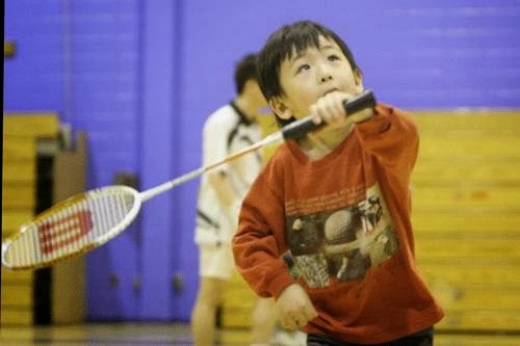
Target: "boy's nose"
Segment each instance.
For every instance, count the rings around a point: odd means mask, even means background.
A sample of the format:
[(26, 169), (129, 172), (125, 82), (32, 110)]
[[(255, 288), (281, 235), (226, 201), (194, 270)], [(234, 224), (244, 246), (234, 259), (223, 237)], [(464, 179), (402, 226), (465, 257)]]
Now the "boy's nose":
[(332, 75), (330, 74), (325, 74), (323, 75), (322, 75), (320, 80), (322, 83), (328, 81), (328, 80), (332, 80)]
[(319, 67), (318, 72), (318, 76), (321, 83), (322, 83), (326, 82), (333, 79), (332, 74), (328, 67), (323, 65)]
[(316, 76), (318, 79), (320, 83), (324, 83), (333, 79), (333, 75), (331, 67), (327, 62), (321, 62), (316, 64)]

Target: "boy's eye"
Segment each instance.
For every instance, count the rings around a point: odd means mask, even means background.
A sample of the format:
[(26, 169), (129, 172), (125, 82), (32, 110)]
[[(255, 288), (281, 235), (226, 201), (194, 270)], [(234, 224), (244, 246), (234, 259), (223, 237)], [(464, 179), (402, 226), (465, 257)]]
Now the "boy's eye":
[(332, 54), (333, 55), (329, 55), (328, 58), (329, 61), (333, 61), (340, 60), (340, 57), (338, 55)]
[(309, 69), (310, 67), (311, 66), (307, 64), (303, 64), (299, 66), (296, 71), (297, 74), (301, 72)]

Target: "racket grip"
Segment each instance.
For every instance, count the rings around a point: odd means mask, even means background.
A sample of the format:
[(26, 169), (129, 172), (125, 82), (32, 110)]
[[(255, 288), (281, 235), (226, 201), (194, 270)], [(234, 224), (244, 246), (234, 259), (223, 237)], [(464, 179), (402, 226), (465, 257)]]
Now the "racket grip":
[[(284, 139), (292, 139), (294, 140), (303, 138), (308, 133), (324, 127), (326, 123), (322, 121), (321, 123), (317, 124), (313, 122), (313, 116), (308, 116), (304, 118), (293, 122), (285, 126), (281, 129)], [(343, 105), (347, 115), (351, 115), (367, 108), (374, 108), (376, 104), (375, 96), (371, 90), (366, 90), (354, 98), (344, 102)]]

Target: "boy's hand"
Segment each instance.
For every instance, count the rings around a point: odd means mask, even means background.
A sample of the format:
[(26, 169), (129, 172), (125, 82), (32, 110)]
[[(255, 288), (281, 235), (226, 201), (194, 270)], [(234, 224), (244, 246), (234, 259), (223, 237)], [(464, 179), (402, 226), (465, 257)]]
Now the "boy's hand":
[(314, 308), (310, 299), (302, 287), (298, 284), (291, 284), (282, 291), (276, 302), (279, 309), (281, 323), (283, 327), (292, 330), (302, 327), (317, 316), (316, 310)]
[(357, 123), (369, 119), (373, 114), (373, 109), (366, 109), (353, 114), (346, 114), (343, 104), (345, 100), (352, 99), (354, 96), (350, 94), (337, 91), (333, 91), (323, 96), (314, 104), (310, 108), (310, 112), (318, 118), (318, 121), (324, 121), (331, 127), (339, 127), (348, 126), (353, 123)]

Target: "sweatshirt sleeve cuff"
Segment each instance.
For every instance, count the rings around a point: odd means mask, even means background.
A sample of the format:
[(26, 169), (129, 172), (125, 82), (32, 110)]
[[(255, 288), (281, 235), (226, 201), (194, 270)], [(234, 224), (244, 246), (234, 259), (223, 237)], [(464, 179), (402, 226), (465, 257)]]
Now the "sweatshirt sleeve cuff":
[(371, 118), (366, 121), (357, 124), (356, 127), (363, 133), (369, 135), (373, 134), (375, 135), (380, 134), (385, 132), (389, 129), (391, 125), (391, 121), (389, 116), (392, 112), (392, 109), (384, 105), (378, 103), (375, 108), (375, 113)]
[(293, 278), (291, 276), (289, 271), (281, 271), (279, 274), (272, 278), (269, 286), (270, 288), (269, 290), (272, 296), (277, 300), (279, 296), (284, 289), (295, 282)]

